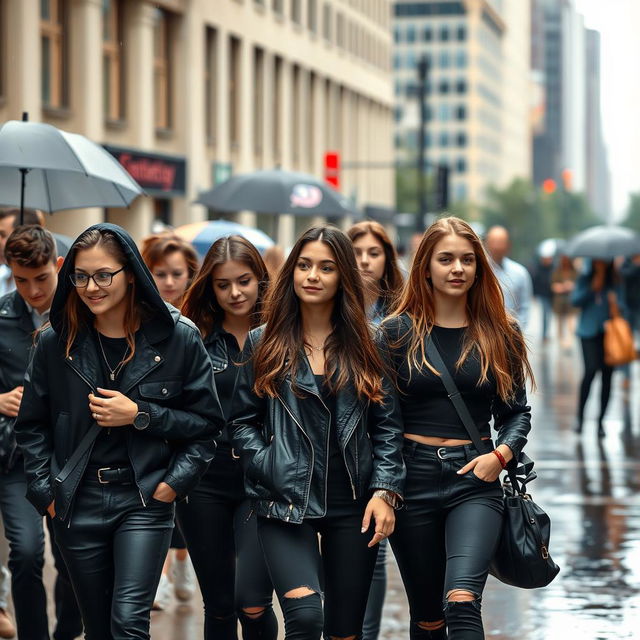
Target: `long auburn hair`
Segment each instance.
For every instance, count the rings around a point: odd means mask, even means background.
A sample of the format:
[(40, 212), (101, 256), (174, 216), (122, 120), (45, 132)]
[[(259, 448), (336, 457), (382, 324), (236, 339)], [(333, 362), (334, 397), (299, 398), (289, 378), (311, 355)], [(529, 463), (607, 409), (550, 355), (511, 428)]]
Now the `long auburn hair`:
[[(125, 269), (125, 274), (129, 273), (128, 261), (125, 253), (116, 235), (107, 230), (89, 229), (79, 236), (70, 249), (68, 257), (75, 264), (77, 252), (97, 247), (101, 247)], [(65, 355), (69, 357), (71, 349), (81, 327), (90, 328), (93, 324), (94, 315), (80, 298), (74, 286), (70, 292), (65, 304), (63, 320), (66, 337), (66, 346)], [(129, 354), (122, 363), (126, 364), (133, 359), (135, 352), (135, 334), (143, 318), (143, 309), (136, 295), (136, 281), (134, 277), (132, 281), (128, 286), (126, 308), (124, 318), (124, 328)]]
[(433, 287), (427, 276), (435, 246), (443, 237), (453, 234), (466, 239), (472, 245), (476, 261), (476, 280), (468, 292), (467, 303), (468, 328), (460, 357), (455, 368), (460, 367), (469, 355), (476, 354), (480, 361), (481, 373), (478, 385), (486, 383), (490, 369), (496, 380), (498, 395), (506, 402), (513, 400), (516, 391), (528, 378), (533, 384), (534, 376), (528, 358), (525, 341), (515, 321), (505, 310), (504, 299), (500, 285), (492, 269), (480, 238), (466, 222), (452, 216), (439, 219), (426, 230), (414, 257), (409, 276), (390, 317), (407, 314), (413, 323), (413, 330), (400, 337), (400, 342), (409, 340), (407, 358), (410, 369), (419, 369), (425, 366), (433, 372), (439, 374), (426, 358), (425, 341), (435, 324), (436, 304)]
[(263, 260), (255, 246), (243, 237), (235, 235), (218, 239), (209, 249), (205, 257), (201, 268), (190, 287), (185, 293), (181, 309), (182, 314), (192, 320), (200, 330), (203, 337), (211, 333), (215, 324), (224, 319), (224, 312), (218, 303), (213, 287), (213, 272), (216, 267), (231, 260), (240, 262), (247, 265), (258, 281), (258, 295), (251, 319), (251, 326), (254, 327), (261, 323), (263, 300), (269, 284), (269, 275)]
[(403, 283), (403, 278), (398, 263), (398, 259), (396, 250), (383, 225), (375, 221), (363, 221), (353, 225), (347, 232), (352, 243), (364, 235), (370, 233), (380, 242), (383, 248), (385, 256), (385, 266), (382, 278), (379, 284), (380, 294), (382, 298), (385, 311), (391, 307), (401, 290)]
[(332, 319), (332, 331), (325, 344), (325, 376), (331, 392), (336, 392), (351, 382), (359, 396), (378, 403), (383, 402), (382, 378), (383, 364), (369, 330), (364, 305), (364, 291), (351, 242), (343, 232), (333, 226), (320, 226), (309, 229), (297, 240), (267, 296), (264, 315), (266, 324), (262, 338), (256, 350), (254, 359), (255, 379), (254, 390), (258, 396), (277, 397), (278, 385), (287, 374), (291, 376), (293, 388), (296, 392), (296, 373), (300, 365), (305, 339), (303, 335), (299, 300), (294, 290), (293, 275), (301, 253), (306, 244), (316, 241), (326, 244), (333, 253), (340, 278), (340, 285), (335, 297)]

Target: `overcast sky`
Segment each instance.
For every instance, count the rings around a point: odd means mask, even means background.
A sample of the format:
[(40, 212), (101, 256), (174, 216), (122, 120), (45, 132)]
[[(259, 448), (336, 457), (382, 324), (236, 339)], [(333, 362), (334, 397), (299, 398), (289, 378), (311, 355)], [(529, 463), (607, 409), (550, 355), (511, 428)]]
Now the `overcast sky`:
[(640, 97), (640, 74), (637, 69), (640, 58), (640, 0), (575, 0), (577, 9), (584, 15), (587, 27), (600, 31), (602, 38), (602, 102), (605, 140), (608, 147), (613, 193), (613, 207), (616, 218), (623, 216), (628, 203), (629, 193), (640, 192)]

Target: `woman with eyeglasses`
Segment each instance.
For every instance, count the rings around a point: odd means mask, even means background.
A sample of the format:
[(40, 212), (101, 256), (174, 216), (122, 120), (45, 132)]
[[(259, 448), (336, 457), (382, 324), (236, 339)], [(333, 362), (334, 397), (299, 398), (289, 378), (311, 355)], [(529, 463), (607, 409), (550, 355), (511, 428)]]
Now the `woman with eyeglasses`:
[(194, 325), (164, 303), (131, 237), (117, 225), (99, 224), (84, 231), (74, 243), (63, 266), (50, 314), (51, 327), (43, 330), (25, 380), (23, 401), (16, 425), (17, 440), (24, 457), (28, 497), (41, 514), (49, 513), (54, 519), (55, 537), (66, 563), (80, 606), (87, 640), (149, 639), (149, 614), (172, 533), (176, 499), (187, 495), (206, 469), (215, 452), (214, 439), (224, 424), (208, 354)]

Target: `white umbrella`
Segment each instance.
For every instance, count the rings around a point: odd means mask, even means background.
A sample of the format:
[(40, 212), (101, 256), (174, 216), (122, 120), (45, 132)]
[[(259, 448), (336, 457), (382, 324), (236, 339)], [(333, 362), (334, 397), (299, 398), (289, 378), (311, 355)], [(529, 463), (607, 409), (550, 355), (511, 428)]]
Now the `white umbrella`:
[(143, 190), (110, 153), (81, 135), (66, 132), (47, 124), (22, 121), (7, 121), (0, 130), (0, 205), (20, 207), (21, 213), (26, 208), (39, 209), (50, 213), (60, 210), (91, 206), (112, 207), (128, 206)]

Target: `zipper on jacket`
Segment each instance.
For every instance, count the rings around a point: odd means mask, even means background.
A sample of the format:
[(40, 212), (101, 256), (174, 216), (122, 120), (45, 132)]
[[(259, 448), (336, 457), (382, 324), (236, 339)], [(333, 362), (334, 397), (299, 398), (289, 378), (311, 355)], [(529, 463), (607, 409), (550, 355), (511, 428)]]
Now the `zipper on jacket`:
[(326, 450), (325, 470), (324, 503), (324, 511), (323, 515), (327, 515), (326, 514), (328, 507), (327, 501), (328, 485), (328, 472), (329, 458), (330, 436), (331, 424), (332, 420), (332, 416), (331, 412), (324, 402), (320, 395), (312, 391), (310, 391), (311, 394), (318, 398), (321, 403), (326, 410), (329, 415), (329, 421), (327, 427)]
[[(354, 502), (357, 498), (355, 484), (350, 470), (347, 462), (346, 455), (346, 449), (348, 442), (357, 428), (357, 424), (360, 420), (364, 412), (363, 408), (355, 422), (356, 426), (342, 448), (343, 458), (349, 479), (352, 491), (353, 498)], [(356, 452), (355, 463), (356, 461), (356, 469), (358, 464), (357, 454)], [(357, 453), (357, 441), (357, 439), (355, 443)]]

